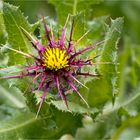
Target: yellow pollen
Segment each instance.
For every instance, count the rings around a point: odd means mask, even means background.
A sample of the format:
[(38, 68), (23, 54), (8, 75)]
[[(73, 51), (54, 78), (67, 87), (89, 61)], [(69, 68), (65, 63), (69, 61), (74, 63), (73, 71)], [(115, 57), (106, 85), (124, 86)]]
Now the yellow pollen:
[(43, 56), (44, 64), (42, 65), (47, 67), (45, 68), (49, 68), (48, 69), (57, 71), (58, 70), (66, 67), (69, 66), (68, 63), (68, 55), (66, 54), (66, 50), (57, 48), (47, 48), (45, 51), (44, 55)]

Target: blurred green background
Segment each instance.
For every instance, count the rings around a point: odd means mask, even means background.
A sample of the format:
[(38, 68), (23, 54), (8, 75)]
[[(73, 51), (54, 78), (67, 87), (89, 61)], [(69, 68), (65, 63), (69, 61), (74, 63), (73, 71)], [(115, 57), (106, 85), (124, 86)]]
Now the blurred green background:
[[(119, 47), (118, 53), (119, 53), (118, 60), (119, 58), (119, 94), (118, 99), (120, 103), (128, 100), (134, 97), (135, 99), (132, 103), (128, 105), (126, 111), (122, 108), (119, 109), (118, 113), (123, 114), (124, 123), (122, 125), (118, 124), (118, 128), (116, 132), (113, 137), (113, 139), (118, 138), (124, 140), (130, 140), (134, 138), (140, 137), (140, 108), (139, 110), (140, 102), (140, 94), (139, 96), (140, 90), (140, 0), (106, 0), (94, 5), (90, 5), (88, 8), (89, 15), (85, 18), (91, 20), (97, 17), (104, 16), (108, 16), (113, 19), (120, 17), (124, 17), (124, 23), (122, 36), (118, 47)], [(57, 17), (61, 15), (57, 15), (57, 8), (53, 4), (53, 0), (51, 0), (52, 2), (48, 2), (47, 0), (9, 0), (4, 1), (9, 3), (20, 7), (21, 11), (27, 16), (30, 23), (34, 23), (42, 16), (40, 15), (48, 16), (52, 19), (57, 21)], [(77, 133), (76, 138), (91, 138), (95, 137), (101, 138), (97, 135), (107, 135), (111, 129), (116, 129), (111, 126), (112, 120), (114, 114), (111, 114), (111, 117), (106, 120), (110, 125), (106, 125), (105, 123), (100, 123), (106, 127), (100, 128), (99, 124), (91, 122), (90, 118), (84, 119), (85, 128), (79, 129)], [(115, 121), (119, 121), (117, 117)], [(97, 134), (95, 131), (99, 131)], [(136, 117), (131, 117), (134, 115)], [(64, 14), (64, 18), (66, 17)], [(102, 134), (98, 134), (99, 132)], [(93, 1), (95, 0), (90, 0)]]

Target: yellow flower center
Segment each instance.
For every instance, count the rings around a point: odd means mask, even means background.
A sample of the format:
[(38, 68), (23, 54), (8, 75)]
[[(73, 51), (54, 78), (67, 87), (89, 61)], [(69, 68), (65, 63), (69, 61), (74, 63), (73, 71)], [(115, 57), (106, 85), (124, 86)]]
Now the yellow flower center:
[(68, 55), (66, 54), (66, 50), (57, 48), (47, 48), (45, 51), (44, 56), (43, 54), (44, 59), (44, 63), (43, 66), (46, 66), (48, 69), (57, 71), (58, 70), (64, 68), (68, 66)]

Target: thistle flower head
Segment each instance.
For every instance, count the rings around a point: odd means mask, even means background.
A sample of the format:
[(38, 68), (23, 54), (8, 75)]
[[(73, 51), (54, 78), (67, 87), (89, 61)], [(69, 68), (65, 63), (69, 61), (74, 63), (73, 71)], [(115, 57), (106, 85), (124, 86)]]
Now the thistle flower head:
[(79, 42), (87, 33), (87, 32), (75, 42), (73, 43), (72, 37), (73, 35), (73, 21), (72, 25), (68, 42), (66, 41), (65, 40), (66, 36), (65, 35), (67, 22), (68, 22), (68, 17), (64, 26), (62, 30), (61, 37), (57, 39), (55, 39), (59, 41), (55, 41), (53, 34), (51, 35), (50, 31), (47, 26), (45, 21), (43, 17), (43, 22), (45, 30), (45, 34), (47, 41), (48, 39), (48, 44), (44, 45), (43, 45), (26, 31), (26, 30), (21, 27), (22, 31), (31, 42), (33, 47), (34, 47), (38, 54), (38, 56), (33, 56), (35, 55), (25, 53), (11, 48), (8, 48), (27, 57), (33, 58), (35, 63), (23, 69), (23, 70), (22, 74), (13, 76), (8, 76), (4, 78), (22, 78), (26, 76), (31, 76), (35, 81), (38, 77), (40, 82), (38, 85), (37, 90), (41, 90), (41, 88), (44, 92), (42, 95), (41, 100), (37, 114), (38, 114), (45, 99), (48, 90), (53, 86), (50, 85), (54, 85), (57, 89), (59, 97), (64, 101), (67, 107), (68, 107), (68, 105), (66, 97), (66, 90), (64, 90), (64, 83), (67, 88), (67, 90), (69, 90), (69, 86), (77, 95), (81, 96), (80, 97), (85, 103), (88, 106), (87, 102), (85, 100), (79, 92), (75, 83), (76, 82), (82, 86), (86, 87), (85, 85), (80, 82), (77, 78), (77, 76), (93, 76), (93, 77), (97, 76), (96, 74), (86, 73), (80, 71), (78, 70), (83, 68), (83, 67), (88, 65), (91, 66), (93, 65), (91, 61), (92, 59), (83, 60), (77, 57), (78, 56), (86, 51), (93, 49), (96, 46), (90, 46), (80, 50), (76, 51), (75, 48), (76, 46)]
[(48, 47), (48, 49), (47, 47), (43, 55), (43, 66), (47, 66), (45, 67), (51, 70), (55, 70), (55, 71), (59, 70), (63, 68), (65, 68), (69, 66), (68, 63), (68, 56), (66, 52), (66, 50), (57, 48), (55, 47), (56, 48), (52, 48)]

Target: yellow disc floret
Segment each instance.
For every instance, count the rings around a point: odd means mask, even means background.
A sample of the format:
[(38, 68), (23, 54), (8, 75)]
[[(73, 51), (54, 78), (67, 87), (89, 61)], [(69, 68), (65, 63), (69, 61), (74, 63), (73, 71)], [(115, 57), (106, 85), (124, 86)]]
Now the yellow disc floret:
[(64, 68), (68, 66), (68, 55), (66, 54), (66, 50), (57, 48), (47, 48), (44, 53), (43, 58), (44, 62), (43, 66), (47, 66), (45, 67), (48, 68), (48, 69), (57, 71), (58, 70)]

